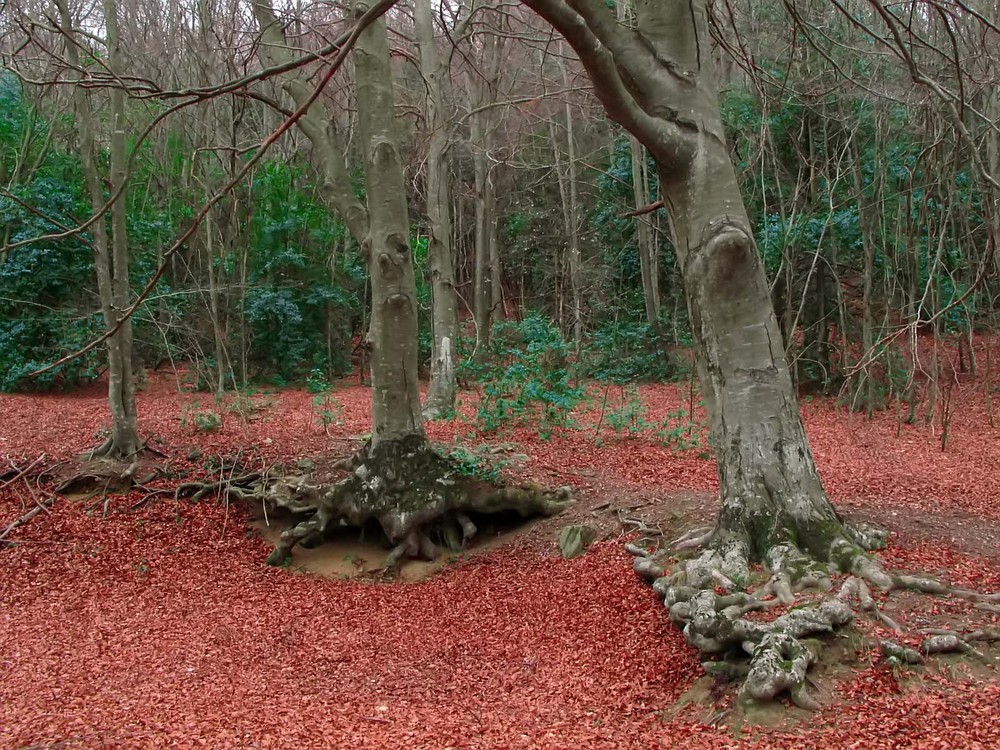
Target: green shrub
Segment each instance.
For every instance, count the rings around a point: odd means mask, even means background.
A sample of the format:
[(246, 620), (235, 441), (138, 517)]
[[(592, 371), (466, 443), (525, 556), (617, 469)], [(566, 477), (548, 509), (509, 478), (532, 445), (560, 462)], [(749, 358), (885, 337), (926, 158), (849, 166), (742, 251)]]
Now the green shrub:
[(182, 408), (181, 423), (182, 428), (189, 429), (199, 433), (213, 433), (219, 431), (222, 426), (222, 416), (213, 410), (200, 408), (200, 403), (196, 401)]
[(571, 413), (585, 398), (585, 389), (577, 382), (570, 359), (572, 346), (565, 341), (556, 326), (542, 315), (532, 312), (521, 321), (503, 321), (493, 328), (488, 354), (481, 365), (464, 365), (465, 375), (474, 377), (480, 384), (480, 400), (476, 417), (477, 426), (483, 431), (493, 432), (510, 427), (536, 423), (540, 437), (549, 438), (554, 428), (572, 426)]
[(641, 400), (637, 389), (633, 385), (627, 388), (623, 386), (619, 387), (618, 399), (611, 395), (612, 386), (608, 385), (605, 391), (604, 402), (601, 415), (601, 421), (617, 433), (626, 433), (631, 437), (635, 437), (645, 430), (654, 426), (645, 419), (646, 408)]
[(502, 463), (493, 463), (480, 454), (462, 446), (456, 446), (445, 456), (449, 460), (455, 473), (459, 475), (477, 479), (487, 483), (494, 483), (499, 480)]
[(667, 343), (647, 322), (611, 321), (594, 332), (584, 352), (584, 359), (587, 375), (601, 381), (619, 384), (639, 382), (663, 382), (678, 377), (679, 368), (674, 358), (668, 354)]

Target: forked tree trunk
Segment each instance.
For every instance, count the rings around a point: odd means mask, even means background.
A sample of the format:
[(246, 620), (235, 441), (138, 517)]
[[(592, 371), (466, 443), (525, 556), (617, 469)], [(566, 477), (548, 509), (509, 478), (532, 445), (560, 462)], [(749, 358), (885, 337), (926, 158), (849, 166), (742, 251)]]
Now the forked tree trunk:
[(763, 560), (773, 548), (792, 544), (825, 561), (846, 533), (821, 484), (806, 437), (784, 353), (782, 338), (723, 130), (704, 0), (637, 0), (635, 29), (617, 22), (613, 11), (599, 0), (525, 0), (568, 38), (590, 73), (597, 93), (611, 116), (637, 136), (656, 162), (661, 190), (684, 280), (703, 396), (708, 411), (721, 485), (722, 506), (712, 546), (722, 557), (733, 560), (736, 574), (748, 559)]
[[(361, 105), (358, 112), (368, 212), (368, 233), (363, 244), (371, 281), (372, 303), (370, 331), (373, 414), (372, 446), (423, 435), (418, 383), (417, 320), (416, 287), (409, 238), (409, 226), (405, 187), (396, 129), (390, 56), (384, 19), (378, 19), (359, 35), (355, 51), (356, 96)], [(371, 6), (366, 0), (358, 0), (352, 5), (355, 18), (362, 16)]]
[[(364, 241), (368, 228), (368, 218), (364, 206), (355, 194), (347, 168), (343, 147), (330, 117), (319, 104), (314, 104), (298, 121), (298, 125), (310, 141), (323, 179), (322, 192), (327, 205), (338, 213), (353, 238), (359, 245)], [(270, 0), (253, 0), (252, 9), (260, 32), (262, 57), (271, 65), (287, 63), (295, 59), (296, 55), (286, 39), (281, 26), (276, 17)], [(298, 108), (307, 101), (312, 89), (304, 72), (300, 69), (283, 76), (282, 87)]]
[(433, 29), (433, 14), (430, 0), (414, 0), (414, 23), (420, 54), (420, 65), (426, 88), (426, 119), (430, 134), (426, 170), (427, 178), (428, 254), (430, 269), (432, 297), (432, 352), (430, 381), (424, 407), (425, 416), (431, 417), (453, 412), (457, 390), (454, 362), (454, 355), (457, 327), (457, 318), (452, 237), (448, 154), (449, 136), (443, 110), (442, 78), (445, 72), (437, 53)]
[[(108, 387), (109, 405), (112, 418), (111, 436), (94, 454), (119, 458), (134, 456), (143, 446), (138, 435), (135, 381), (132, 362), (132, 325), (129, 317), (107, 341), (109, 383)], [(109, 329), (117, 325), (119, 312), (128, 308), (130, 292), (125, 197), (123, 193), (111, 207), (110, 236), (105, 216), (98, 219), (91, 228), (95, 253), (94, 261), (104, 324)], [(92, 208), (98, 211), (105, 203), (103, 185), (99, 172), (95, 134), (95, 118), (89, 96), (81, 85), (74, 88), (74, 98), (77, 115), (81, 163)], [(110, 94), (110, 113), (111, 117), (109, 191), (112, 196), (126, 180), (126, 141), (125, 94), (121, 89), (112, 88)], [(118, 25), (114, 0), (104, 0), (109, 69), (121, 71)], [(73, 39), (73, 24), (66, 0), (56, 0), (66, 42), (66, 57), (74, 70), (81, 70), (79, 49)]]

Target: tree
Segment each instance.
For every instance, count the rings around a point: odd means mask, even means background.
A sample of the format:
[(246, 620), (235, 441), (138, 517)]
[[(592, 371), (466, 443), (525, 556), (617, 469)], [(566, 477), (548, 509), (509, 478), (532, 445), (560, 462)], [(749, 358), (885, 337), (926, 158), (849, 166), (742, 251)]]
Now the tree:
[(853, 573), (882, 586), (892, 582), (866, 552), (877, 540), (845, 524), (824, 492), (805, 434), (765, 274), (739, 188), (723, 128), (704, 0), (694, 2), (637, 0), (633, 25), (617, 22), (613, 9), (596, 0), (525, 0), (563, 34), (579, 55), (607, 112), (642, 143), (655, 161), (661, 192), (684, 279), (703, 399), (708, 410), (720, 481), (722, 507), (715, 528), (701, 539), (708, 548), (663, 580), (672, 618), (684, 624), (686, 638), (707, 653), (724, 653), (752, 642), (753, 674), (744, 688), (754, 697), (766, 698), (791, 687), (795, 699), (807, 701), (801, 691), (806, 667), (814, 657), (796, 638), (845, 624), (853, 617), (847, 605), (834, 599), (811, 612), (816, 626), (802, 628), (797, 621), (769, 630), (746, 623), (738, 606), (730, 611), (725, 603), (746, 605), (711, 593), (720, 580), (730, 589), (750, 579), (750, 563), (762, 562), (774, 573), (773, 587), (782, 599), (790, 599), (792, 587), (808, 579), (825, 580), (831, 570)]
[[(126, 189), (126, 144), (127, 130), (124, 89), (114, 87), (110, 93), (110, 115), (111, 121), (109, 183), (110, 204), (110, 236), (104, 214), (106, 206), (103, 181), (100, 174), (96, 138), (97, 119), (87, 91), (81, 82), (74, 87), (74, 95), (79, 134), (80, 155), (92, 209), (100, 213), (92, 228), (95, 256), (94, 261), (105, 327), (111, 331), (119, 322), (119, 315), (129, 307), (130, 288), (126, 207), (124, 194)], [(111, 434), (92, 455), (119, 458), (133, 457), (143, 448), (138, 433), (136, 405), (136, 384), (133, 369), (133, 340), (131, 319), (126, 319), (106, 341), (108, 356), (108, 395), (112, 419)], [(123, 70), (116, 5), (114, 0), (105, 0), (104, 7), (108, 70), (115, 74)], [(57, 0), (67, 62), (82, 77), (79, 49), (72, 17), (66, 0)]]
[(457, 333), (457, 309), (454, 283), (455, 269), (452, 241), (451, 198), (448, 153), (450, 142), (448, 124), (445, 118), (442, 80), (448, 71), (438, 56), (433, 27), (433, 15), (430, 0), (414, 0), (414, 23), (420, 56), (420, 68), (426, 88), (425, 101), (425, 116), (429, 137), (426, 171), (426, 182), (428, 229), (428, 252), (432, 290), (432, 344), (430, 381), (423, 414), (428, 418), (451, 413), (454, 407), (457, 390), (454, 359)]
[[(385, 22), (380, 18), (360, 35), (355, 51), (355, 64), (360, 131), (368, 212), (368, 232), (362, 244), (370, 275), (372, 292), (372, 309), (369, 335), (373, 393), (373, 428), (371, 445), (373, 452), (383, 445), (424, 442), (423, 423), (420, 406), (417, 349), (418, 328), (416, 292), (403, 171), (396, 130), (392, 75)], [(369, 7), (364, 0), (354, 0), (354, 16), (358, 19)]]
[[(372, 296), (372, 313), (367, 340), (371, 351), (372, 399), (372, 437), (360, 451), (336, 464), (349, 473), (347, 478), (331, 486), (312, 484), (308, 477), (283, 478), (252, 490), (235, 482), (227, 491), (244, 498), (253, 495), (299, 513), (312, 512), (305, 520), (283, 533), (268, 559), (273, 564), (284, 564), (297, 542), (320, 540), (332, 522), (361, 526), (374, 519), (394, 546), (385, 563), (391, 569), (410, 556), (436, 557), (435, 535), (451, 547), (461, 547), (477, 530), (468, 513), (514, 511), (526, 515), (558, 513), (569, 501), (568, 490), (549, 492), (537, 487), (515, 488), (500, 487), (462, 475), (450, 459), (438, 453), (425, 436), (419, 396), (418, 363), (418, 310), (406, 195), (395, 110), (390, 52), (384, 18), (369, 19), (372, 4), (364, 0), (354, 0), (351, 14), (363, 30), (358, 34), (354, 52), (358, 117), (366, 199), (364, 233), (359, 239), (369, 272)], [(258, 2), (255, 9), (262, 30), (269, 29), (271, 54), (277, 54), (276, 23), (268, 7)], [(346, 161), (342, 152), (326, 160), (340, 170)], [(349, 195), (349, 185), (339, 182), (331, 188), (343, 197)], [(312, 141), (333, 148), (330, 139), (310, 136)], [(351, 230), (361, 232), (359, 220)]]

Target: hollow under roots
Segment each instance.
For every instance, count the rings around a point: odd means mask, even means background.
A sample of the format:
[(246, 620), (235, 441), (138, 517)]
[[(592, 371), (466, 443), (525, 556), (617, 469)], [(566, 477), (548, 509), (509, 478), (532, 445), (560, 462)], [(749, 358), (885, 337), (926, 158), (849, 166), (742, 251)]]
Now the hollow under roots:
[[(871, 593), (872, 586), (884, 592), (902, 588), (933, 595), (950, 595), (985, 603), (1000, 600), (1000, 595), (990, 595), (949, 587), (931, 579), (887, 573), (870, 551), (882, 546), (883, 534), (844, 526), (842, 531), (832, 535), (824, 559), (805, 553), (787, 540), (771, 544), (762, 562), (770, 572), (770, 579), (751, 591), (751, 560), (746, 546), (730, 535), (697, 530), (654, 553), (632, 543), (627, 548), (634, 556), (634, 571), (650, 582), (668, 610), (671, 621), (681, 629), (687, 642), (699, 650), (707, 673), (732, 681), (742, 680), (740, 697), (754, 701), (768, 701), (786, 693), (802, 708), (817, 708), (816, 700), (806, 691), (806, 673), (818, 658), (821, 645), (816, 637), (828, 635), (854, 622), (857, 609), (897, 632), (901, 628), (879, 610)], [(969, 652), (975, 633), (962, 636), (949, 631), (932, 634), (920, 647), (924, 653), (951, 651)], [(752, 612), (796, 605), (797, 595), (811, 588), (821, 595), (772, 619), (746, 617)], [(898, 663), (915, 663), (919, 653), (885, 640), (882, 651)], [(706, 549), (692, 558), (677, 560), (669, 570), (661, 564), (672, 554), (706, 544)], [(845, 573), (847, 577), (834, 594), (831, 575)]]
[(384, 566), (392, 569), (409, 557), (435, 558), (440, 544), (452, 549), (460, 549), (478, 532), (470, 514), (490, 514), (514, 512), (525, 518), (538, 515), (549, 516), (560, 512), (573, 502), (568, 489), (547, 490), (539, 486), (501, 487), (461, 473), (448, 458), (439, 454), (425, 438), (417, 436), (369, 445), (335, 466), (348, 472), (347, 478), (332, 484), (314, 482), (308, 474), (269, 479), (254, 473), (213, 486), (199, 486), (199, 490), (221, 491), (244, 500), (264, 503), (266, 507), (284, 509), (300, 520), (284, 532), (266, 561), (274, 566), (287, 563), (295, 544), (312, 545), (339, 526), (362, 527), (375, 520), (392, 546)]

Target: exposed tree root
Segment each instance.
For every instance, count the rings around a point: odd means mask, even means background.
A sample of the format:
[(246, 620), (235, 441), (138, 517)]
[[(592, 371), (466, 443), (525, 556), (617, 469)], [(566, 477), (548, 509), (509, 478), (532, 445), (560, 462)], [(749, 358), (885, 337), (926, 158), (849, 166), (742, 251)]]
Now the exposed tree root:
[[(806, 691), (806, 673), (817, 659), (821, 645), (814, 637), (828, 635), (851, 624), (860, 610), (883, 626), (899, 633), (901, 627), (878, 608), (871, 586), (886, 594), (899, 589), (937, 596), (955, 596), (985, 606), (1000, 599), (1000, 594), (985, 594), (949, 586), (928, 578), (888, 573), (871, 553), (885, 537), (868, 529), (851, 529), (846, 525), (830, 534), (823, 554), (818, 554), (815, 543), (807, 553), (786, 538), (766, 546), (761, 560), (771, 577), (751, 591), (751, 555), (741, 536), (697, 529), (673, 541), (673, 546), (652, 552), (632, 542), (626, 548), (635, 557), (633, 567), (663, 599), (671, 621), (681, 629), (686, 640), (704, 655), (706, 672), (733, 681), (742, 681), (740, 697), (752, 701), (768, 701), (786, 693), (799, 707), (816, 708), (816, 702)], [(991, 661), (972, 645), (974, 636), (992, 642), (995, 631), (980, 631), (964, 636), (949, 631), (931, 634), (916, 650), (886, 640), (881, 643), (882, 654), (890, 664), (920, 664), (928, 654), (963, 653)], [(798, 604), (772, 620), (746, 617), (750, 612)], [(849, 574), (836, 593), (830, 593), (833, 574)], [(675, 553), (708, 544), (702, 553), (686, 558)], [(810, 599), (799, 600), (800, 593), (813, 589)]]
[[(136, 456), (126, 461), (109, 458), (85, 459), (67, 464), (57, 478), (56, 493), (84, 493), (92, 491), (123, 493), (154, 478), (157, 470), (153, 469), (147, 471)], [(148, 472), (149, 476), (139, 476)]]
[(136, 447), (123, 449), (115, 443), (113, 437), (109, 436), (98, 445), (79, 456), (75, 462), (76, 470), (63, 473), (56, 491), (66, 493), (87, 492), (93, 490), (104, 492), (126, 492), (136, 486), (140, 487), (157, 476), (159, 468), (147, 471), (148, 463), (145, 459), (149, 453), (166, 459), (167, 455), (147, 441), (140, 441)]
[(478, 532), (470, 514), (491, 514), (514, 512), (523, 517), (555, 515), (573, 502), (567, 487), (550, 491), (538, 486), (500, 487), (457, 472), (454, 464), (436, 451), (426, 439), (415, 437), (366, 445), (361, 451), (333, 466), (349, 473), (346, 478), (333, 484), (316, 482), (308, 475), (271, 478), (256, 472), (208, 483), (187, 483), (177, 488), (177, 495), (193, 493), (197, 497), (217, 492), (249, 502), (263, 504), (265, 508), (282, 509), (301, 519), (283, 533), (266, 561), (273, 565), (286, 564), (295, 545), (311, 546), (321, 542), (325, 535), (343, 526), (362, 528), (375, 521), (392, 547), (384, 565), (391, 570), (408, 558), (434, 559), (440, 546), (459, 550)]

